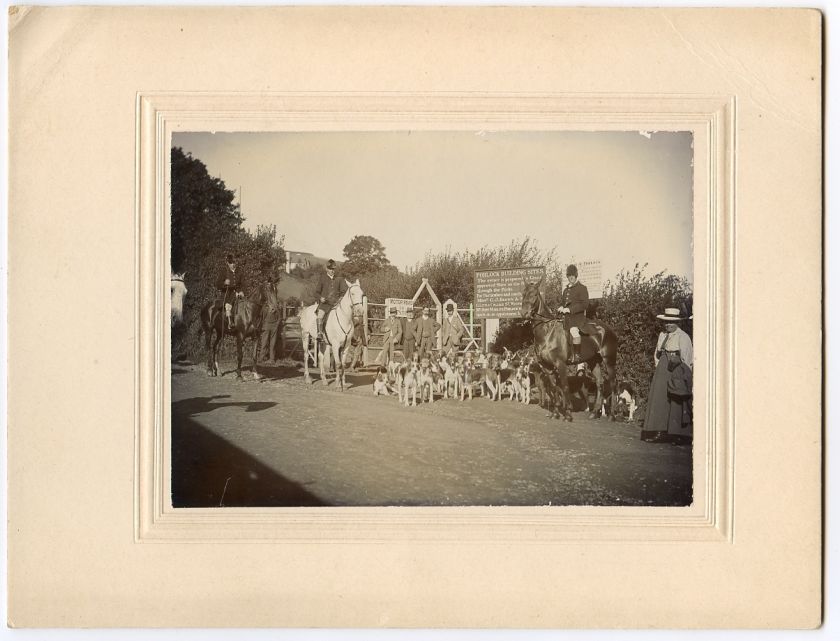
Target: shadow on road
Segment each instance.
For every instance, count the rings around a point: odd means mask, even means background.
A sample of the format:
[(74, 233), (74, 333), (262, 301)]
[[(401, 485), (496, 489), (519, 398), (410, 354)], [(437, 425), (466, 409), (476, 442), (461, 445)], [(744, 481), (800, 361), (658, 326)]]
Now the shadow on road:
[(300, 369), (296, 367), (287, 365), (272, 365), (265, 363), (261, 363), (257, 365), (257, 370), (264, 381), (277, 381), (292, 378), (303, 378), (302, 367)]
[(246, 412), (253, 412), (266, 410), (277, 405), (277, 402), (262, 402), (254, 401), (232, 402), (212, 402), (216, 399), (221, 399), (230, 398), (230, 395), (217, 395), (209, 397), (197, 397), (183, 400), (172, 403), (172, 412), (173, 424), (177, 416), (193, 416), (226, 407), (240, 407), (244, 408)]
[[(249, 455), (188, 417), (183, 411), (185, 401), (173, 404), (172, 423), (172, 503), (174, 507), (307, 507), (328, 505), (299, 485), (278, 474)], [(180, 404), (182, 411), (176, 412), (175, 406)], [(188, 399), (192, 401), (203, 401), (209, 399)]]

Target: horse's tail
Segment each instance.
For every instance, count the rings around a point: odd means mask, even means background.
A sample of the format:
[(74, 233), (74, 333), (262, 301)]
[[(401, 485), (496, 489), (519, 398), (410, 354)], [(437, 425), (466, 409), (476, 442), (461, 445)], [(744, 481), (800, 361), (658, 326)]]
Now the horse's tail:
[(618, 336), (614, 330), (611, 327), (604, 325), (604, 336), (602, 340), (602, 356), (609, 366), (615, 367), (617, 361), (618, 343)]

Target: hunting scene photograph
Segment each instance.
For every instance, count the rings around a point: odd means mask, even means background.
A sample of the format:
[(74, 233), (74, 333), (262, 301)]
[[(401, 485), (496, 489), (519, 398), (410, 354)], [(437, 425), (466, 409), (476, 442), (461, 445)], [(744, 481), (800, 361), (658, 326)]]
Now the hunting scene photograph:
[(170, 164), (171, 358), (171, 501), (174, 508), (366, 506), (690, 506), (694, 501), (693, 386), (694, 145), (690, 131), (478, 131), (173, 133)]

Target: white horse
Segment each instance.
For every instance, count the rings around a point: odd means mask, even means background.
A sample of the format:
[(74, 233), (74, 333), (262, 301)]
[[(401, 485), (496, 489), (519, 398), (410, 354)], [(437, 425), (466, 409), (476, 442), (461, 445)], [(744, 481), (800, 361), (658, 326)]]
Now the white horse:
[(188, 291), (184, 282), (185, 272), (178, 274), (171, 274), (170, 286), (171, 302), (171, 326), (174, 326), (177, 322), (181, 322), (183, 318), (183, 308), (184, 300)]
[[(364, 295), (358, 280), (353, 283), (348, 283), (348, 289), (337, 304), (326, 315), (324, 325), (325, 340), (318, 346), (318, 360), (322, 383), (327, 386), (327, 373), (329, 366), (329, 354), (327, 350), (330, 349), (336, 369), (336, 379), (343, 392), (345, 387), (344, 351), (349, 344), (354, 330), (354, 315), (360, 314)], [(307, 384), (311, 382), (309, 373), (310, 337), (317, 336), (317, 303), (302, 309), (299, 316), (304, 359), (304, 379)]]

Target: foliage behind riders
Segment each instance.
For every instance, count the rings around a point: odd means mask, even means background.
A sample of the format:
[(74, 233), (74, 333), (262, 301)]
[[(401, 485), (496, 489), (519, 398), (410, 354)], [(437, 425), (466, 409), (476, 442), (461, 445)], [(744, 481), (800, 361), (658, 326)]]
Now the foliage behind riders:
[(172, 243), (171, 258), (173, 271), (184, 272), (189, 283), (189, 294), (185, 300), (184, 325), (173, 329), (173, 355), (186, 355), (198, 359), (204, 352), (199, 311), (203, 304), (217, 296), (214, 281), (227, 253), (236, 254), (238, 269), (243, 269), (246, 296), (273, 277), (284, 266), (283, 236), (278, 237), (275, 227), (258, 227), (254, 233), (243, 228), (244, 221), (233, 191), (226, 188), (222, 180), (210, 176), (205, 165), (176, 146), (172, 151)]

